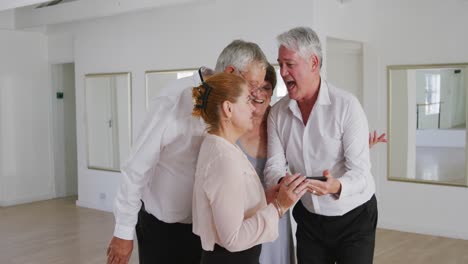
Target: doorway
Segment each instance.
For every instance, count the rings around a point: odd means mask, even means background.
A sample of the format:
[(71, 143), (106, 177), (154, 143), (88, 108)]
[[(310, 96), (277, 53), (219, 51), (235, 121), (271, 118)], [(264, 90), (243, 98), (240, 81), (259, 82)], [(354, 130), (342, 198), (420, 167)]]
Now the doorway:
[(355, 95), (362, 105), (363, 103), (363, 44), (359, 42), (332, 38), (327, 37), (327, 49), (326, 54), (327, 64), (327, 79), (330, 83)]
[(55, 64), (51, 65), (51, 73), (53, 94), (52, 105), (53, 127), (54, 162), (55, 188), (55, 197), (75, 196), (78, 192), (77, 171), (77, 155), (76, 132), (76, 115), (75, 92), (75, 74), (74, 63), (65, 63), (63, 64)]

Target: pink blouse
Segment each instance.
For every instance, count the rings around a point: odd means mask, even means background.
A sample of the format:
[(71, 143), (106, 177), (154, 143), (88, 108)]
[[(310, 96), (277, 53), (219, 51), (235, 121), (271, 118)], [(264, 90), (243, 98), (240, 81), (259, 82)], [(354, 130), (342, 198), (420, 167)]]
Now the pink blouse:
[(207, 251), (212, 251), (215, 243), (232, 252), (246, 250), (256, 245), (275, 240), (278, 235), (278, 213), (273, 204), (267, 205), (264, 190), (257, 174), (245, 155), (237, 146), (216, 135), (207, 134), (201, 146), (197, 163), (193, 196), (193, 232), (200, 236), (203, 249)]

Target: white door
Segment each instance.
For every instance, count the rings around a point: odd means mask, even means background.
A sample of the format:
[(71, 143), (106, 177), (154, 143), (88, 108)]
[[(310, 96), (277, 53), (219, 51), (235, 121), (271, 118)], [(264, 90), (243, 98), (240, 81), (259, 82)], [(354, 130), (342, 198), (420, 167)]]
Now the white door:
[(337, 39), (331, 38), (327, 38), (326, 64), (327, 66), (327, 80), (334, 85), (340, 88), (350, 92), (357, 97), (361, 104), (363, 103), (363, 45), (359, 42)]

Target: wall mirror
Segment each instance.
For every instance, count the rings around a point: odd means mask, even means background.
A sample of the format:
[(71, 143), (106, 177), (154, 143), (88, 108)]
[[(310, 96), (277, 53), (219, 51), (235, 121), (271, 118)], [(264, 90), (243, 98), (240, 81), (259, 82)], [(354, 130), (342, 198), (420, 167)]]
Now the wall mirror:
[(467, 161), (466, 145), (467, 135), (466, 130), (468, 94), (468, 63), (460, 64), (422, 65), (411, 65), (387, 66), (388, 84), (388, 176), (389, 180), (395, 180), (459, 186), (468, 186), (466, 165)]
[(85, 75), (85, 108), (87, 148), (87, 156), (88, 168), (115, 171), (120, 171), (120, 167), (122, 163), (127, 157), (129, 153), (131, 141), (131, 77), (130, 73), (111, 73), (107, 74), (89, 74)]
[[(150, 71), (145, 71), (146, 85), (146, 104), (147, 110), (151, 103), (151, 100), (165, 93), (164, 89), (171, 81), (175, 80), (195, 74), (197, 74), (198, 69), (182, 69), (178, 70), (172, 70)], [(276, 70), (277, 78), (277, 84), (272, 96), (271, 104), (273, 105), (275, 103), (284, 96), (287, 95), (287, 90), (285, 85), (282, 79), (279, 71), (279, 67), (277, 64), (273, 64)]]
[(271, 64), (274, 66), (276, 74), (277, 82), (276, 86), (273, 92), (271, 101), (271, 105), (275, 104), (278, 101), (283, 97), (287, 95), (287, 89), (283, 80), (280, 73), (280, 68), (278, 64)]
[(157, 97), (171, 91), (164, 91), (164, 90), (170, 82), (178, 79), (190, 76), (194, 74), (198, 74), (198, 68), (194, 69), (183, 69), (152, 71), (145, 71), (146, 87), (146, 108), (149, 109), (152, 100)]

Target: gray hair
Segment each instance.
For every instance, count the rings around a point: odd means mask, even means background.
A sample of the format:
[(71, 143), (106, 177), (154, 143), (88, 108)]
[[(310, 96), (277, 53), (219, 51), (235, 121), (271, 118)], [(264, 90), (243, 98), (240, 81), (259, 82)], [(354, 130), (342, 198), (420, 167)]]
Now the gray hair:
[(301, 57), (307, 60), (314, 54), (319, 58), (320, 68), (322, 67), (322, 50), (320, 41), (318, 36), (315, 31), (310, 28), (306, 27), (297, 27), (292, 29), (277, 36), (277, 39), (279, 46), (283, 46), (290, 50), (297, 51)]
[(246, 67), (253, 62), (257, 62), (265, 68), (267, 67), (268, 63), (265, 55), (258, 45), (252, 42), (247, 42), (243, 40), (235, 40), (225, 47), (219, 56), (216, 64), (215, 71), (220, 72), (224, 71), (228, 66), (232, 66), (241, 71), (245, 71)]

